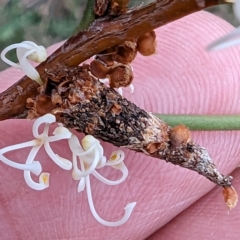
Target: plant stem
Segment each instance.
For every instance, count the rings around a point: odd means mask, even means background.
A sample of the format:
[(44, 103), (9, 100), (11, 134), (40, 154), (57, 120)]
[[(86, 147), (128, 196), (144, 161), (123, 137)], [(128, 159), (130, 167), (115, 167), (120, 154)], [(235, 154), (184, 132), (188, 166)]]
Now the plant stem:
[[(170, 127), (160, 119), (153, 115), (138, 107), (133, 103), (124, 98), (112, 89), (101, 83), (90, 75), (91, 74), (82, 67), (63, 69), (59, 75), (62, 79), (55, 85), (55, 89), (48, 88), (47, 91), (57, 91), (59, 84), (65, 81), (68, 90), (60, 95), (62, 100), (63, 105), (56, 105), (52, 112), (57, 114), (65, 127), (87, 134), (88, 134), (119, 147), (124, 147), (134, 151), (142, 153), (155, 158), (164, 160), (173, 164), (192, 170), (205, 177), (216, 184), (223, 187), (231, 187), (232, 177), (223, 175), (218, 171), (206, 149), (193, 142), (186, 143), (182, 142), (176, 146), (173, 141)], [(48, 103), (41, 105), (40, 113), (49, 112)], [(174, 135), (177, 138), (181, 138), (181, 131)], [(32, 112), (37, 113), (37, 107), (33, 107)], [(37, 98), (34, 106), (39, 106)], [(74, 92), (77, 94), (72, 98)], [(53, 75), (49, 75), (50, 80)]]
[(182, 124), (186, 125), (190, 130), (200, 130), (213, 131), (240, 130), (240, 115), (175, 115), (159, 114), (155, 114), (157, 117), (161, 119), (168, 124), (173, 127), (177, 125)]
[(87, 0), (87, 3), (84, 11), (83, 16), (80, 22), (80, 23), (75, 30), (74, 33), (75, 34), (81, 31), (86, 30), (95, 19), (95, 15), (93, 10), (94, 8), (94, 6), (95, 0)]
[[(47, 72), (56, 73), (60, 70), (68, 66), (73, 67), (78, 65), (92, 56), (110, 47), (118, 45), (129, 39), (138, 37), (143, 34), (187, 15), (201, 10), (207, 7), (221, 4), (218, 0), (205, 0), (205, 6), (199, 6), (196, 2), (196, 0), (187, 0), (183, 1), (177, 0), (170, 0), (166, 1), (158, 0), (157, 1), (141, 8), (134, 9), (115, 18), (109, 18), (108, 16), (104, 18), (99, 18), (93, 22), (87, 30), (80, 32), (66, 41), (66, 42), (42, 63), (37, 66), (36, 69), (40, 75), (43, 82), (46, 83), (47, 79)], [(5, 119), (14, 118), (22, 118), (27, 116), (23, 113), (26, 111), (26, 99), (35, 96), (37, 92), (38, 84), (34, 82), (26, 76), (25, 76), (12, 86), (2, 93), (0, 95), (0, 121)]]

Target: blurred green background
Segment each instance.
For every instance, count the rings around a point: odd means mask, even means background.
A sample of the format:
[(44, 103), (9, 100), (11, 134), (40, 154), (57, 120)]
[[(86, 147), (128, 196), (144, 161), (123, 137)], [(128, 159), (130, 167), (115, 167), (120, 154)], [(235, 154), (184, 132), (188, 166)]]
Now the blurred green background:
[[(48, 46), (52, 44), (68, 38), (71, 36), (81, 19), (87, 0), (0, 0), (0, 52), (8, 45), (26, 40), (33, 41), (39, 45)], [(225, 19), (234, 25), (239, 25), (232, 13), (232, 6), (230, 4), (211, 8), (209, 11)], [(7, 56), (13, 61), (17, 61), (15, 51), (11, 51)], [(136, 0), (131, 0), (129, 6), (132, 7), (140, 4), (144, 1)], [(0, 61), (0, 71), (8, 67), (4, 62)], [(145, 4), (155, 0), (145, 0), (144, 3)]]

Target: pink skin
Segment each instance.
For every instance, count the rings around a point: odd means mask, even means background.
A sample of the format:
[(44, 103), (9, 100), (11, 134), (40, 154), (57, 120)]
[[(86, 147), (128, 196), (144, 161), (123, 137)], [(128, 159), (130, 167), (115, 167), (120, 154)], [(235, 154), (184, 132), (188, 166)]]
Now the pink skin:
[[(128, 203), (136, 200), (137, 204), (129, 221), (120, 227), (110, 228), (100, 225), (92, 216), (89, 209), (85, 192), (77, 193), (78, 182), (73, 180), (70, 172), (64, 171), (58, 167), (42, 151), (36, 159), (43, 163), (43, 170), (50, 172), (50, 187), (42, 191), (35, 191), (29, 188), (24, 181), (22, 172), (0, 163), (0, 193), (1, 239), (9, 240), (18, 239), (125, 239), (145, 239), (155, 232), (149, 239), (238, 239), (239, 234), (240, 206), (236, 207), (229, 215), (223, 200), (221, 189), (194, 172), (154, 159), (124, 149), (126, 156), (125, 162), (129, 170), (129, 176), (125, 182), (117, 186), (105, 186), (91, 175), (91, 181), (94, 203), (99, 214), (104, 220), (115, 221), (123, 217), (123, 208)], [(208, 44), (230, 31), (232, 27), (224, 21), (206, 12), (199, 12), (157, 30), (158, 38), (158, 53), (150, 57), (143, 57), (139, 55), (133, 64), (135, 77), (134, 82), (135, 90), (134, 95), (124, 90), (124, 96), (148, 111), (161, 113), (224, 114), (235, 114), (240, 112), (240, 103), (239, 68), (240, 56), (238, 47), (230, 48), (219, 52), (207, 53), (204, 49)], [(220, 170), (226, 174), (231, 173), (240, 163), (239, 132), (207, 132), (193, 133), (193, 140), (206, 147)], [(0, 147), (7, 146), (32, 139), (31, 129), (32, 121), (20, 120), (0, 121), (1, 136)], [(20, 78), (23, 74), (17, 69), (9, 69), (2, 72), (0, 76), (2, 90)], [(54, 149), (59, 155), (67, 158), (71, 157), (66, 142), (55, 144)], [(20, 162), (25, 162), (27, 151), (9, 153), (8, 157)], [(116, 176), (116, 170), (106, 168), (101, 172), (113, 180)], [(103, 143), (105, 153), (107, 157), (117, 148), (107, 143)], [(234, 186), (240, 192), (240, 175), (238, 169), (234, 174)], [(48, 50), (56, 49), (56, 45)]]

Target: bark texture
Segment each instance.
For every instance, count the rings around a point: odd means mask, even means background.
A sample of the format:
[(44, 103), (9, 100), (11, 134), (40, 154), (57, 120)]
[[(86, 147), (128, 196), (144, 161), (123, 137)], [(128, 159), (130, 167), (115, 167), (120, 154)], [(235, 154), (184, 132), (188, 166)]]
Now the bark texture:
[[(219, 173), (207, 152), (206, 149), (186, 139), (186, 132), (180, 131), (176, 132), (178, 135), (173, 140), (172, 128), (159, 119), (143, 110), (121, 96), (114, 90), (102, 84), (90, 74), (88, 64), (84, 66), (62, 70), (56, 74), (48, 73), (48, 80), (46, 90), (42, 92), (35, 98), (28, 102), (29, 114), (30, 117), (37, 117), (49, 112), (53, 113), (66, 127), (75, 129), (80, 132), (93, 135), (95, 137), (111, 143), (117, 146), (121, 146), (159, 159), (163, 159), (176, 165), (193, 170), (204, 176), (216, 184), (223, 187), (231, 187), (232, 177), (223, 175)], [(183, 132), (183, 137), (184, 141), (176, 141), (176, 138), (181, 140), (181, 132)]]
[[(67, 66), (76, 66), (92, 56), (112, 46), (118, 45), (131, 38), (136, 38), (145, 33), (178, 19), (187, 15), (201, 10), (207, 7), (220, 4), (220, 0), (187, 0), (183, 1), (179, 0), (157, 0), (157, 1), (141, 8), (137, 8), (127, 12), (115, 18), (107, 17), (99, 18), (85, 31), (83, 31), (70, 38), (45, 61), (36, 67), (44, 83), (46, 81), (47, 77), (46, 71), (56, 71)], [(0, 95), (0, 120), (3, 120), (11, 118), (23, 118), (26, 116), (25, 111), (25, 105), (27, 98), (35, 96), (37, 92), (38, 85), (26, 76), (18, 81), (18, 82), (2, 93)]]

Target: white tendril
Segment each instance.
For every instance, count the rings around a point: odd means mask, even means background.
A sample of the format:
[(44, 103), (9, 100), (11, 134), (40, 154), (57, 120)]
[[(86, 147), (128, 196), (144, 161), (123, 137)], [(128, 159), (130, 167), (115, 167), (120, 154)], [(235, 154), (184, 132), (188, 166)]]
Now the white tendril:
[[(38, 152), (43, 145), (47, 154), (58, 166), (65, 170), (71, 170), (73, 166), (72, 174), (72, 178), (79, 181), (77, 189), (78, 192), (83, 192), (86, 188), (88, 202), (91, 212), (96, 220), (103, 225), (112, 227), (124, 224), (129, 218), (137, 202), (128, 203), (124, 208), (125, 212), (123, 217), (117, 221), (107, 221), (102, 219), (98, 214), (95, 209), (93, 202), (90, 181), (90, 174), (94, 175), (101, 182), (108, 185), (117, 185), (122, 183), (128, 176), (128, 170), (124, 163), (125, 153), (121, 150), (117, 150), (113, 152), (108, 160), (106, 160), (101, 142), (92, 136), (88, 135), (83, 138), (81, 144), (76, 136), (73, 134), (61, 124), (58, 125), (53, 132), (53, 135), (49, 135), (49, 128), (50, 124), (55, 123), (56, 119), (54, 115), (50, 114), (46, 114), (35, 121), (32, 128), (32, 133), (35, 139), (27, 142), (10, 146), (0, 149), (0, 160), (4, 163), (10, 166), (24, 171), (24, 178), (27, 185), (31, 188), (37, 190), (42, 190), (49, 187), (49, 182), (50, 174), (46, 172), (42, 172), (42, 168), (40, 162), (35, 160)], [(70, 149), (72, 152), (72, 162), (56, 154), (51, 148), (50, 143), (57, 141), (67, 139), (69, 144)], [(24, 164), (15, 162), (5, 157), (4, 154), (11, 151), (21, 149), (27, 147), (32, 147)], [(121, 171), (122, 175), (119, 179), (114, 180), (110, 180), (100, 174), (97, 169), (104, 167), (111, 167), (119, 171)], [(30, 173), (32, 173), (40, 176), (38, 181), (34, 181)], [(45, 125), (42, 133), (38, 130), (43, 123)]]
[[(39, 46), (34, 43), (30, 41), (24, 41), (21, 43), (13, 44), (5, 48), (1, 53), (1, 57), (3, 61), (11, 66), (22, 69), (27, 76), (41, 85), (43, 84), (39, 74), (29, 61), (29, 59), (31, 60), (39, 63), (45, 61), (47, 57), (46, 49), (42, 46)], [(19, 64), (13, 62), (6, 58), (6, 54), (11, 50), (14, 50), (12, 49), (16, 49), (17, 59), (18, 57)]]
[[(64, 139), (68, 139), (72, 136), (71, 132), (67, 129), (61, 126), (57, 127), (56, 128), (53, 133), (53, 137), (48, 135), (49, 127), (50, 124), (55, 122), (56, 120), (55, 116), (51, 114), (47, 114), (39, 118), (34, 122), (32, 130), (33, 135), (36, 139), (27, 142), (14, 145), (10, 146), (0, 149), (0, 160), (6, 164), (10, 166), (24, 171), (24, 178), (28, 186), (36, 190), (43, 190), (49, 186), (49, 173), (42, 173), (39, 178), (39, 183), (35, 182), (31, 177), (31, 173), (38, 175), (42, 172), (42, 168), (40, 162), (35, 160), (36, 155), (43, 145), (49, 157), (60, 167), (66, 170), (72, 170), (72, 163), (66, 159), (62, 158), (55, 154), (51, 148), (49, 143), (57, 141)], [(25, 164), (15, 162), (7, 158), (3, 154), (8, 152), (21, 149), (28, 147), (32, 147), (26, 160)], [(45, 124), (44, 128), (43, 133), (39, 134), (39, 128), (41, 124)]]
[[(129, 203), (125, 208), (125, 213), (122, 219), (118, 220), (120, 221), (112, 222), (103, 220), (97, 213), (94, 206), (92, 196), (90, 182), (90, 174), (94, 175), (98, 180), (105, 184), (110, 185), (116, 185), (121, 183), (127, 178), (128, 174), (128, 170), (123, 161), (125, 156), (123, 151), (119, 150), (113, 152), (108, 162), (103, 154), (103, 149), (99, 141), (92, 136), (88, 135), (82, 139), (82, 147), (80, 144), (77, 137), (73, 134), (72, 137), (68, 140), (70, 148), (72, 151), (73, 166), (72, 177), (79, 182), (77, 191), (82, 192), (86, 188), (89, 206), (92, 213), (95, 219), (100, 223), (106, 226), (119, 226), (125, 223), (129, 218), (136, 203)], [(105, 166), (109, 166), (121, 171), (122, 175), (120, 179), (116, 180), (110, 180), (104, 177), (96, 171), (97, 168), (101, 168)], [(78, 159), (79, 161), (80, 168), (79, 170), (78, 163)]]

